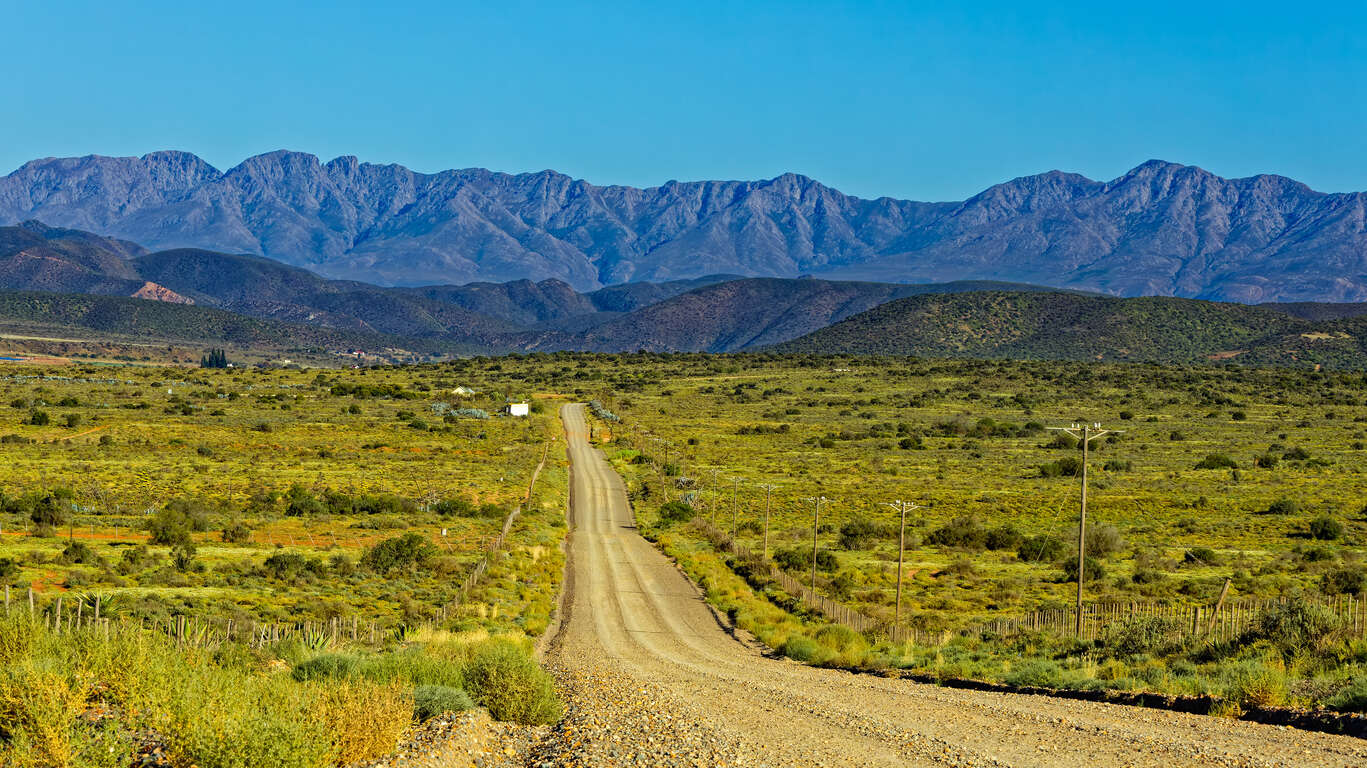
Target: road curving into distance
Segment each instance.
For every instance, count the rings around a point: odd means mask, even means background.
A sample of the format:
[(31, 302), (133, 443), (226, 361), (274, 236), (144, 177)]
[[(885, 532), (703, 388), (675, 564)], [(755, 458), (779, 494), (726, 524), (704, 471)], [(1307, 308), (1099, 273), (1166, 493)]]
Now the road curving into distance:
[(813, 668), (769, 656), (731, 635), (676, 566), (637, 533), (622, 480), (588, 440), (582, 404), (562, 408), (571, 467), (571, 526), (564, 597), (559, 625), (544, 656), (567, 696), (567, 716), (532, 755), (530, 765), (752, 766), (1243, 766), (1367, 766), (1367, 741), (1219, 718), (1039, 696), (956, 690), (869, 675)]

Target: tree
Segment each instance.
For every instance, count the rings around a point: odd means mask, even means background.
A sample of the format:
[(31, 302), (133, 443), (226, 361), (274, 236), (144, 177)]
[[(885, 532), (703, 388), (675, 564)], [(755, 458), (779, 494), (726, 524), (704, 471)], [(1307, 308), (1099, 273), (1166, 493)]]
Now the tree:
[(378, 573), (387, 573), (397, 568), (409, 566), (423, 566), (436, 552), (436, 548), (424, 537), (415, 533), (406, 533), (401, 536), (383, 541), (366, 551), (361, 560), (362, 565)]
[(170, 502), (147, 523), (152, 543), (174, 547), (192, 543), (191, 531), (207, 529), (207, 520), (201, 510), (193, 504), (183, 500), (177, 499)]
[(227, 368), (229, 364), (224, 349), (211, 348), (206, 355), (202, 357), (200, 363), (202, 368), (213, 368), (222, 369)]
[(66, 522), (71, 503), (72, 493), (65, 489), (55, 489), (45, 494), (33, 495), (28, 496), (26, 501), (30, 508), (30, 519), (41, 528), (47, 528), (59, 526)]
[(285, 515), (290, 516), (305, 516), (321, 514), (325, 511), (323, 504), (308, 488), (296, 483), (291, 485), (285, 494), (286, 502)]

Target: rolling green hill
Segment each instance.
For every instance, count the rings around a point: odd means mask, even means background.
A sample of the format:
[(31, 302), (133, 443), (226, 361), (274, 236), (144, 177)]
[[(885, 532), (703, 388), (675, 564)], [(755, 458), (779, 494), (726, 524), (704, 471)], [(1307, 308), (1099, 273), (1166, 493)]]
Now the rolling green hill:
[(370, 333), (347, 332), (323, 327), (259, 319), (211, 308), (113, 296), (0, 291), (0, 328), (9, 333), (49, 333), (66, 336), (88, 337), (93, 340), (134, 339), (143, 342), (173, 342), (226, 345), (255, 349), (358, 349), (370, 351), (397, 349), (428, 353), (469, 353), (481, 350)]
[(888, 302), (800, 338), (771, 347), (780, 352), (830, 354), (884, 354), (947, 357), (1131, 361), (1183, 363), (1228, 361), (1261, 365), (1325, 365), (1337, 368), (1367, 368), (1367, 351), (1362, 344), (1367, 322), (1359, 318), (1314, 322), (1262, 307), (1171, 298), (1116, 298), (1057, 293), (986, 292), (916, 296)]

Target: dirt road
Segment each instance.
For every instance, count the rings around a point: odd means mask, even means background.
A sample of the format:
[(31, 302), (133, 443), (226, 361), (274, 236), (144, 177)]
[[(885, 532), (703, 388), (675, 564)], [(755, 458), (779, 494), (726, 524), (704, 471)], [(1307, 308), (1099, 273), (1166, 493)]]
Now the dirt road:
[(981, 766), (1367, 766), (1367, 741), (1209, 717), (1043, 697), (962, 691), (805, 666), (768, 657), (729, 634), (674, 565), (636, 532), (621, 479), (588, 442), (582, 406), (570, 405), (562, 409), (572, 466), (570, 556), (562, 621), (545, 658), (567, 691), (568, 715), (533, 758), (532, 765)]

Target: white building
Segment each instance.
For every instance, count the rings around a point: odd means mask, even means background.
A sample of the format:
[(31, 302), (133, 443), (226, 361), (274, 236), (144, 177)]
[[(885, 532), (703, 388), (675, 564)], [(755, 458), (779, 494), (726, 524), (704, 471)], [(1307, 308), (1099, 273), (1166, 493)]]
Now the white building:
[(528, 416), (530, 411), (528, 403), (524, 402), (518, 403), (509, 403), (506, 407), (506, 412), (510, 415), (516, 417), (524, 417)]

